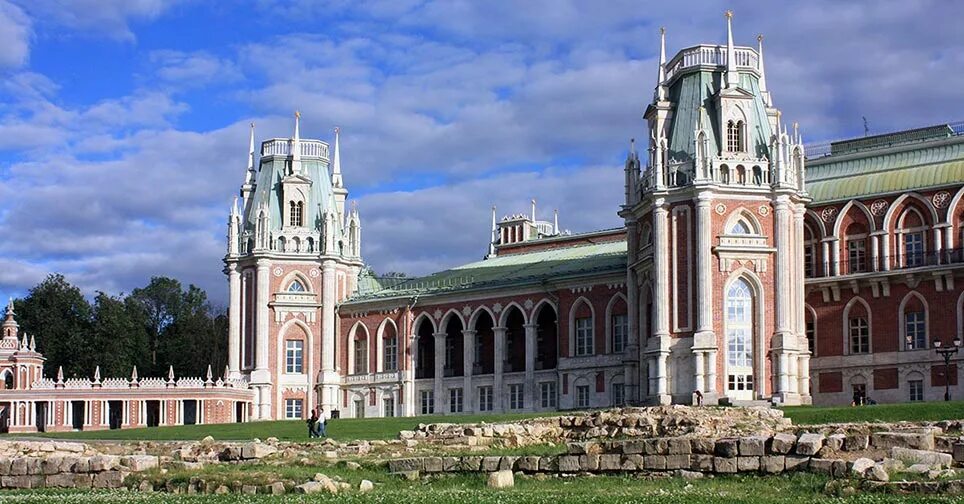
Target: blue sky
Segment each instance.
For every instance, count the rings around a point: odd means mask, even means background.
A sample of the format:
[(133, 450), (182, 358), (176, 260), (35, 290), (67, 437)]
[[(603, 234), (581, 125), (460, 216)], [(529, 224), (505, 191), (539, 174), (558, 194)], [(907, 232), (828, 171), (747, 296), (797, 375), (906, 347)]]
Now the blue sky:
[(145, 284), (152, 275), (170, 275), (206, 288), (216, 302), (224, 302), (226, 286), (221, 270), (227, 209), (245, 173), (248, 122), (256, 122), (258, 139), (291, 135), (293, 110), (303, 112), (302, 136), (329, 139), (333, 126), (341, 126), (344, 177), (363, 217), (363, 256), (377, 270), (419, 274), (479, 258), (485, 251), (491, 204), (504, 214), (525, 211), (534, 196), (546, 218), (559, 207), (562, 226), (577, 231), (618, 226), (616, 212), (622, 193), (621, 164), (629, 138), (646, 134), (640, 115), (653, 94), (659, 26), (666, 26), (669, 55), (684, 46), (725, 40), (723, 9), (733, 9), (736, 43), (751, 46), (764, 33), (768, 85), (785, 118), (798, 122), (807, 142), (862, 134), (865, 115), (873, 133), (964, 119), (964, 50), (957, 32), (964, 4), (938, 1), (680, 2), (530, 0), (525, 2), (329, 1), (0, 0), (0, 292), (0, 296), (20, 295), (50, 272), (61, 272), (86, 291), (120, 293)]

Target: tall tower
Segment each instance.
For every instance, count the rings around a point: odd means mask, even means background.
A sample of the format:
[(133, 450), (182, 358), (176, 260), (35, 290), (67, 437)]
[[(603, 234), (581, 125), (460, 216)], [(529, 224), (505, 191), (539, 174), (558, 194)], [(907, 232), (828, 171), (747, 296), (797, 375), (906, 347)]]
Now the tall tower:
[(306, 418), (313, 407), (322, 406), (328, 413), (335, 407), (340, 380), (335, 355), (336, 322), (335, 305), (354, 291), (361, 266), (360, 217), (356, 208), (346, 215), (343, 205), (349, 191), (343, 187), (336, 131), (334, 160), (329, 155), (329, 144), (321, 140), (300, 138), (300, 113), (296, 112), (293, 137), (263, 140), (256, 159), (253, 124), (249, 144), (249, 164), (240, 193), (241, 204), (236, 200), (229, 212), (227, 254), (224, 259), (229, 280), (229, 374), (235, 378), (246, 378), (257, 393), (252, 419)]
[(732, 12), (726, 12), (727, 42), (721, 45), (703, 44), (683, 49), (667, 62), (665, 54), (665, 30), (661, 30), (660, 60), (654, 98), (644, 115), (649, 127), (649, 154), (645, 169), (633, 148), (626, 163), (626, 201), (620, 212), (628, 229), (629, 253), (627, 280), (631, 307), (630, 322), (640, 356), (638, 397), (641, 401), (690, 403), (700, 393), (708, 404), (724, 398), (731, 402), (777, 400), (787, 404), (809, 403), (809, 356), (805, 337), (803, 259), (803, 211), (808, 199), (803, 182), (804, 160), (802, 140), (796, 131), (788, 135), (766, 87), (760, 36), (756, 48), (733, 45)]

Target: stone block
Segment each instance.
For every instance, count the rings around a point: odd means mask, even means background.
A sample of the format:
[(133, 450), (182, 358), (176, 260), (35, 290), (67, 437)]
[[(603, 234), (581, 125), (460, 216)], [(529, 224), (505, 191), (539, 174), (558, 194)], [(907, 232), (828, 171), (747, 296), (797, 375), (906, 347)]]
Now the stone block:
[(723, 474), (737, 473), (737, 457), (714, 457), (714, 472)]
[(671, 438), (667, 440), (667, 455), (687, 455), (692, 453), (691, 444), (688, 438)]
[(495, 456), (486, 456), (482, 458), (481, 470), (485, 472), (490, 472), (498, 470), (501, 457)]
[(642, 454), (645, 450), (645, 446), (644, 442), (640, 441), (627, 441), (622, 443), (622, 454)]
[(831, 450), (836, 451), (842, 451), (844, 443), (846, 436), (843, 434), (832, 434), (826, 438), (825, 442), (825, 446)]
[(818, 474), (831, 475), (832, 473), (833, 459), (822, 459), (814, 458), (810, 460), (809, 469), (810, 471)]
[(50, 457), (41, 460), (40, 474), (47, 475), (52, 475), (64, 472), (64, 459), (61, 457)]
[(286, 491), (285, 486), (283, 482), (274, 482), (267, 486), (267, 492), (271, 495), (284, 495)]
[(7, 457), (0, 457), (0, 476), (5, 476), (10, 474), (11, 459)]
[(371, 492), (374, 488), (374, 484), (369, 480), (362, 480), (359, 484), (359, 489), (358, 487), (359, 492), (364, 493)]
[[(952, 455), (953, 461), (959, 464), (964, 464), (964, 443), (955, 443), (952, 448)], [(2, 470), (2, 466), (3, 462), (0, 459), (0, 474), (3, 474)]]
[(663, 455), (667, 454), (667, 440), (663, 438), (652, 438), (644, 440), (644, 454), (649, 455)]
[(871, 481), (888, 482), (890, 478), (888, 472), (884, 469), (882, 465), (878, 464), (873, 466), (870, 470), (865, 473), (865, 477)]
[(58, 441), (54, 443), (55, 451), (61, 452), (82, 453), (86, 450), (86, 445), (82, 443), (70, 442), (62, 442)]
[(482, 456), (465, 456), (460, 459), (459, 465), (459, 470), (463, 472), (476, 472), (480, 471), (482, 460)]
[(605, 454), (599, 456), (599, 471), (617, 471), (621, 470), (621, 455), (615, 454)]
[(246, 459), (260, 459), (277, 452), (277, 448), (267, 444), (251, 442), (253, 443), (245, 443), (241, 448), (241, 458)]
[(497, 489), (510, 488), (514, 486), (514, 473), (510, 470), (502, 470), (494, 472), (488, 474), (487, 485), (488, 487)]
[(835, 478), (846, 478), (848, 474), (847, 472), (848, 464), (846, 460), (834, 459), (832, 466), (831, 475)]
[(851, 434), (847, 435), (843, 443), (843, 450), (850, 452), (866, 450), (869, 445), (869, 436), (865, 434)]
[(19, 489), (42, 488), (44, 484), (44, 476), (40, 475), (12, 475), (0, 477), (0, 486), (9, 489)]
[(406, 471), (418, 471), (422, 470), (422, 459), (418, 458), (405, 458), (401, 459), (397, 459), (389, 460), (388, 465), (389, 471), (392, 473), (396, 473)]
[(599, 455), (579, 455), (579, 466), (581, 471), (592, 472), (599, 470)]
[(442, 466), (443, 472), (455, 472), (459, 470), (459, 466), (460, 460), (458, 457), (442, 457)]
[(756, 472), (760, 470), (760, 457), (751, 456), (747, 457), (741, 456), (737, 458), (737, 470), (740, 472)]
[(649, 470), (666, 470), (666, 456), (662, 455), (644, 455), (643, 458), (643, 465), (644, 469)]
[(89, 466), (91, 472), (99, 472), (113, 470), (119, 466), (119, 459), (117, 456), (109, 455), (97, 455), (90, 458)]
[(90, 457), (84, 456), (76, 457), (76, 459), (71, 467), (70, 471), (77, 473), (87, 473), (91, 472), (90, 465)]
[(876, 466), (874, 460), (867, 458), (858, 458), (852, 462), (850, 469), (851, 473), (859, 477), (864, 477), (867, 472), (872, 468)]
[(796, 436), (786, 433), (776, 433), (769, 441), (769, 452), (775, 454), (787, 454), (791, 452), (796, 442)]
[(791, 455), (785, 455), (785, 467), (786, 471), (805, 471), (809, 469), (809, 464), (811, 459), (809, 456)]
[(634, 472), (639, 470), (644, 469), (644, 460), (642, 455), (638, 454), (630, 454), (623, 457), (621, 468), (624, 471), (632, 471)]
[(540, 465), (539, 470), (542, 472), (555, 472), (559, 470), (559, 461), (558, 457), (540, 457)]
[(953, 462), (953, 456), (949, 454), (931, 451), (914, 449), (897, 447), (891, 448), (891, 457), (903, 461), (906, 465), (917, 464), (925, 464), (934, 467), (941, 468), (950, 467)]
[(121, 457), (120, 464), (126, 467), (133, 472), (140, 472), (155, 468), (159, 466), (159, 460), (157, 456), (145, 455), (130, 455), (130, 456)]
[(726, 458), (732, 458), (738, 456), (738, 439), (718, 439), (715, 444), (715, 448), (714, 452), (717, 457)]
[(760, 468), (763, 472), (772, 474), (781, 473), (785, 470), (786, 464), (786, 456), (782, 455), (767, 455), (760, 458)]
[(535, 472), (539, 471), (540, 457), (536, 456), (524, 456), (518, 459), (517, 465), (517, 469), (521, 471), (528, 472)]
[(95, 473), (92, 480), (92, 487), (95, 488), (111, 489), (123, 487), (124, 480), (128, 474), (127, 471), (111, 470)]
[(690, 456), (690, 469), (694, 471), (709, 472), (714, 472), (714, 458), (712, 455), (704, 454), (695, 454)]
[(796, 453), (800, 455), (815, 455), (823, 446), (825, 439), (825, 435), (814, 433), (804, 433), (799, 436), (797, 440)]
[(516, 462), (521, 457), (515, 456), (503, 456), (500, 460), (498, 468), (500, 470), (506, 470), (511, 471), (515, 469)]
[(423, 471), (427, 473), (441, 473), (443, 468), (442, 463), (442, 457), (424, 457), (423, 460)]
[(697, 454), (712, 455), (714, 454), (715, 446), (715, 440), (708, 438), (690, 438), (691, 453)]
[(575, 442), (567, 443), (567, 453), (574, 455), (592, 455), (602, 453), (602, 448), (599, 443), (588, 441), (586, 442)]
[(666, 462), (666, 469), (671, 470), (688, 469), (690, 466), (690, 455), (686, 454), (674, 454), (665, 456)]
[(44, 458), (34, 457), (28, 457), (27, 460), (27, 475), (43, 475), (43, 466)]
[(879, 449), (888, 449), (896, 447), (924, 450), (933, 450), (935, 445), (933, 432), (928, 431), (923, 433), (905, 432), (876, 432), (871, 435), (870, 442), (873, 447)]
[(576, 473), (580, 471), (580, 467), (579, 456), (569, 455), (565, 455), (558, 458), (558, 470), (562, 473)]
[(757, 457), (765, 455), (765, 446), (766, 438), (757, 436), (752, 437), (745, 437), (740, 439), (738, 444), (739, 450), (739, 456), (744, 457), (750, 456), (751, 457)]
[(27, 475), (28, 471), (28, 462), (27, 458), (23, 457), (17, 457), (12, 459), (9, 471), (9, 476), (14, 476)]

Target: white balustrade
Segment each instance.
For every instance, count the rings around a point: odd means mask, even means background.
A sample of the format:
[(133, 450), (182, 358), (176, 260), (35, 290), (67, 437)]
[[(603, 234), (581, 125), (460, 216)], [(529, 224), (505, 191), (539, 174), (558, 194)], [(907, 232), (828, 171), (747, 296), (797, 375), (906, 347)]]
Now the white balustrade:
[[(306, 140), (302, 139), (300, 142), (302, 158), (317, 158), (329, 160), (329, 147), (327, 143), (317, 140)], [(271, 139), (262, 143), (262, 156), (270, 156), (274, 155), (283, 156), (287, 156), (291, 154), (292, 139)]]

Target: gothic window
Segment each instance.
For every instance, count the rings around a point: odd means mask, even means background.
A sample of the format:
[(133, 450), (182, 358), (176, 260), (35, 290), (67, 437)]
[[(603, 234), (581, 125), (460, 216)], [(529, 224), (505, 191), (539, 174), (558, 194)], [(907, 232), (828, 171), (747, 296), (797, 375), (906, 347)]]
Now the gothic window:
[(910, 350), (927, 348), (925, 313), (924, 311), (914, 311), (910, 312), (906, 312), (904, 318), (907, 349)]
[(736, 121), (730, 120), (727, 124), (727, 150), (730, 152), (745, 152), (744, 139), (744, 130), (745, 124), (742, 120)]
[(287, 290), (288, 292), (297, 293), (306, 292), (305, 286), (298, 280), (294, 280), (289, 286)]
[(575, 318), (576, 342), (576, 356), (585, 356), (593, 354), (593, 336), (592, 317)]
[(923, 265), (924, 253), (924, 242), (923, 231), (917, 231), (904, 234), (904, 245), (905, 267), (914, 267)]
[(870, 339), (869, 324), (866, 318), (862, 317), (854, 317), (849, 320), (850, 350), (850, 354), (862, 354), (869, 353), (870, 345)]
[(4, 388), (9, 390), (14, 388), (14, 377), (12, 372), (7, 372), (4, 377), (3, 382)]
[(357, 336), (354, 342), (354, 374), (364, 374), (368, 372), (368, 343), (366, 335)]
[(866, 270), (866, 241), (863, 237), (855, 239), (848, 239), (847, 244), (849, 271), (850, 274), (865, 272)]
[(299, 374), (303, 373), (303, 341), (297, 340), (286, 340), (286, 373), (291, 374)]
[(731, 227), (728, 232), (728, 234), (735, 235), (748, 235), (753, 234), (750, 227), (746, 221), (741, 219), (734, 223)]
[(741, 277), (733, 282), (727, 291), (726, 298), (726, 313), (727, 389), (729, 394), (734, 397), (744, 399), (752, 398), (753, 384), (752, 358), (753, 354), (753, 293), (748, 283)]
[(398, 341), (397, 336), (393, 334), (384, 340), (384, 344), (383, 367), (385, 371), (397, 371)]
[(898, 252), (902, 257), (902, 266), (907, 268), (922, 266), (927, 262), (926, 251), (926, 240), (927, 222), (916, 208), (912, 207), (905, 210), (898, 221), (897, 228)]
[(298, 202), (291, 201), (289, 204), (290, 217), (289, 218), (290, 224), (293, 226), (303, 226), (303, 217), (304, 203), (300, 201)]
[(624, 314), (616, 314), (612, 316), (612, 335), (611, 348), (613, 353), (619, 353), (625, 350), (628, 339), (628, 315)]

